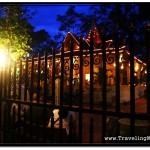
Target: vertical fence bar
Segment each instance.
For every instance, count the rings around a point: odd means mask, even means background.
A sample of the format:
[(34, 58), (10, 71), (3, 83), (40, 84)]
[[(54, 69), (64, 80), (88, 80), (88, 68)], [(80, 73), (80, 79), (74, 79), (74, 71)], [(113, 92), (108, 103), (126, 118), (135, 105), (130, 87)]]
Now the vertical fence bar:
[(4, 98), (7, 98), (7, 68), (5, 64), (4, 68), (5, 66), (4, 73)]
[(134, 128), (135, 124), (135, 120), (134, 116), (135, 112), (135, 90), (134, 83), (135, 85), (134, 80), (135, 82), (134, 77), (134, 33), (133, 26), (131, 23), (131, 27), (129, 36), (129, 40), (130, 54), (130, 111), (131, 115), (130, 124), (130, 130), (131, 136), (134, 136), (135, 132)]
[(51, 124), (50, 137), (50, 142), (53, 143), (54, 143), (54, 114), (52, 112), (51, 120)]
[(92, 117), (90, 120), (90, 143), (93, 143), (93, 136), (94, 138), (93, 133), (94, 126), (93, 128), (93, 126), (94, 122)]
[(33, 100), (33, 85), (35, 80), (34, 77), (35, 77), (34, 74), (34, 54), (32, 57), (32, 62), (31, 71), (31, 75), (30, 88), (30, 102), (34, 101)]
[(44, 67), (45, 65), (44, 70), (44, 103), (47, 103), (47, 92), (48, 94), (47, 85), (47, 49), (45, 52), (45, 58), (44, 56), (45, 62)]
[(26, 124), (27, 126), (27, 118), (26, 113), (26, 109), (24, 109), (23, 112), (24, 113), (23, 118), (24, 116), (23, 123), (23, 129), (24, 127), (23, 134), (23, 138), (24, 136), (26, 140), (27, 127)]
[(79, 91), (80, 96), (79, 94), (80, 99), (79, 104), (80, 108), (84, 107), (83, 106), (83, 39), (81, 36), (80, 41), (80, 50), (79, 54), (80, 62), (80, 71), (79, 69), (80, 77), (79, 75), (80, 78)]
[(56, 72), (55, 67), (55, 49), (52, 49), (52, 104), (55, 104), (55, 70)]
[[(64, 43), (62, 44), (61, 53), (61, 74), (60, 89), (60, 106), (63, 106), (63, 101), (64, 95), (63, 97), (64, 91)], [(60, 144), (62, 141), (62, 136), (63, 138), (62, 134), (63, 136), (62, 127), (62, 119), (60, 119)]]
[(15, 132), (15, 128), (16, 114), (16, 107), (15, 106), (11, 109), (13, 109), (12, 120), (12, 137), (11, 135), (12, 139), (12, 142), (14, 142)]
[(116, 100), (116, 111), (120, 111), (120, 71), (119, 56), (119, 40), (118, 33), (119, 35), (118, 30), (118, 25), (115, 30), (115, 51), (116, 65), (116, 78), (115, 83), (116, 81), (116, 88), (115, 86), (116, 90), (114, 91), (116, 91), (115, 95), (117, 96), (115, 96)]
[[(22, 58), (21, 60), (17, 62), (17, 66), (19, 64), (20, 73), (19, 74), (18, 88), (18, 93), (17, 96), (18, 94), (18, 99), (21, 100), (21, 93), (22, 79)], [(21, 116), (20, 111), (21, 113), (20, 109), (21, 111), (21, 106), (19, 102), (18, 104), (18, 111), (17, 109), (18, 113), (17, 111), (18, 117), (18, 123), (22, 122), (21, 121)], [(18, 134), (20, 134), (20, 125), (18, 128)]]
[[(31, 75), (30, 88), (30, 101), (32, 104), (33, 100), (33, 87), (36, 88), (32, 85), (34, 85), (34, 80), (35, 82), (34, 76), (35, 78), (34, 73), (34, 56), (33, 54), (31, 61), (32, 59), (32, 63), (31, 66), (32, 64), (31, 69)], [(33, 111), (33, 106), (31, 103), (30, 108), (30, 132), (29, 130), (30, 134), (30, 138), (32, 138), (32, 132), (33, 134), (32, 127), (33, 129), (32, 123), (32, 119), (33, 119), (32, 115)]]
[[(37, 113), (36, 120), (36, 127), (32, 127), (35, 128), (36, 128), (36, 141), (38, 142), (40, 137), (39, 133), (40, 131), (40, 127), (39, 122), (40, 124), (39, 120), (40, 118), (39, 114), (39, 110)], [(31, 138), (32, 140), (32, 137)]]
[(21, 89), (22, 77), (22, 58), (20, 61), (20, 68), (19, 81), (19, 89), (18, 94), (20, 100), (21, 98)]
[[(10, 100), (11, 96), (11, 64), (9, 64), (9, 76), (8, 74), (9, 78), (8, 81), (9, 79), (8, 88), (8, 97)], [(1, 80), (1, 79), (0, 78), (0, 80)]]
[(0, 67), (0, 98), (2, 98), (2, 85), (3, 83), (2, 82), (3, 80), (2, 75), (2, 71)]
[(37, 101), (39, 104), (40, 98), (40, 84), (41, 70), (41, 55), (39, 51), (38, 58), (38, 69), (37, 82)]
[(24, 101), (27, 101), (27, 95), (28, 81), (28, 58), (26, 58), (26, 63), (25, 70), (25, 74), (24, 79), (25, 81), (24, 85), (25, 83), (24, 94)]
[(63, 103), (63, 99), (64, 87), (64, 43), (62, 44), (61, 53), (61, 75), (60, 88), (60, 104), (62, 107)]
[(2, 100), (2, 72), (0, 67), (0, 119), (1, 117), (0, 122), (0, 143), (4, 142), (3, 141), (3, 132), (2, 130), (3, 126), (3, 120), (4, 116), (3, 118), (4, 113), (2, 103), (3, 105)]
[(69, 85), (69, 105), (72, 106), (72, 101), (73, 99), (72, 100), (73, 92), (72, 94), (73, 90), (73, 83), (72, 85), (73, 77), (73, 65), (74, 67), (73, 60), (73, 50), (74, 46), (73, 41), (71, 41), (70, 46), (70, 64), (69, 69), (70, 67), (69, 74), (70, 72)]
[(103, 31), (102, 34), (102, 65), (103, 69), (102, 84), (102, 110), (103, 108), (102, 117), (102, 143), (105, 143), (106, 142), (104, 138), (106, 135), (106, 112), (105, 114), (106, 110), (106, 104), (107, 106), (106, 97), (106, 45)]
[(71, 115), (69, 118), (69, 143), (73, 143), (73, 119)]
[(80, 37), (80, 50), (79, 54), (80, 62), (80, 67), (79, 72), (80, 76), (78, 77), (80, 77), (79, 90), (79, 105), (80, 109), (79, 114), (79, 142), (82, 143), (82, 118), (83, 120), (82, 116), (83, 118), (82, 114), (83, 100), (83, 39), (84, 38)]
[(91, 32), (90, 37), (90, 109), (93, 109), (93, 85), (94, 87), (93, 82), (93, 51), (94, 45), (93, 36), (93, 32)]
[(4, 74), (2, 69), (1, 71), (1, 93), (2, 99), (4, 96)]
[[(11, 134), (11, 130), (12, 126), (11, 121), (11, 112), (10, 114), (11, 110), (11, 106), (12, 106), (10, 101), (8, 101), (7, 104), (7, 109), (8, 107), (7, 113), (8, 113), (7, 117), (8, 121), (8, 128), (9, 136)], [(19, 128), (18, 131), (19, 132), (20, 132)]]
[[(46, 117), (46, 111), (47, 113), (46, 109), (47, 97), (47, 92), (48, 94), (47, 90), (48, 92), (47, 87), (47, 50), (45, 50), (45, 54), (44, 59), (45, 63), (44, 61), (44, 119), (43, 117), (44, 121), (45, 123), (47, 118)], [(44, 135), (43, 133), (44, 137), (44, 141), (45, 143), (46, 138), (45, 134), (46, 136), (46, 122), (44, 125)]]
[(14, 70), (13, 83), (14, 87), (13, 85), (13, 97), (15, 100), (16, 96), (16, 62), (14, 62)]
[(146, 46), (147, 50), (146, 48), (147, 63), (147, 77), (146, 86), (146, 90), (147, 92), (146, 91), (147, 103), (147, 113), (150, 113), (150, 91), (149, 93), (150, 89), (150, 77), (149, 79), (150, 75), (150, 24), (148, 24), (146, 28)]
[[(2, 91), (3, 85), (3, 72), (4, 71), (0, 70), (0, 98), (2, 98), (2, 93), (3, 89)], [(0, 69), (1, 69), (1, 68), (0, 67)]]

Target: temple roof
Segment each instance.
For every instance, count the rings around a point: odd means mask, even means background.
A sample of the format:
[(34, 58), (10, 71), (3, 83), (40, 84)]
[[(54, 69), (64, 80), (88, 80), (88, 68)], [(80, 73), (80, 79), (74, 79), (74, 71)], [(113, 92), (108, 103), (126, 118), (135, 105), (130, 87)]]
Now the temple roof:
[[(102, 49), (102, 41), (100, 37), (98, 29), (97, 30), (95, 23), (93, 26), (92, 24), (92, 28), (88, 33), (88, 34), (86, 38), (83, 38), (83, 49), (88, 50), (90, 46), (90, 37), (92, 31), (93, 33), (93, 41), (94, 47), (92, 48), (97, 49)], [(80, 40), (81, 39), (74, 34), (70, 32), (68, 32), (64, 40), (65, 51), (68, 51), (70, 49), (69, 44), (70, 46), (70, 41), (73, 40), (74, 42), (74, 50), (79, 50)], [(109, 48), (109, 50), (114, 48), (113, 41), (114, 40), (109, 40), (105, 41), (106, 43), (106, 50), (108, 50)]]
[(87, 38), (86, 39), (89, 43), (90, 41), (90, 36), (91, 32), (93, 32), (93, 36), (94, 46), (95, 48), (99, 48), (101, 41), (98, 30), (97, 29), (95, 25), (89, 32)]
[[(73, 34), (74, 33), (68, 32), (64, 40), (65, 51), (71, 50), (70, 49), (70, 45), (69, 47), (70, 43), (71, 38), (74, 42), (74, 50), (79, 50), (79, 48), (80, 38)], [(83, 49), (89, 49), (90, 45), (89, 44), (86, 40), (86, 39), (83, 38)]]

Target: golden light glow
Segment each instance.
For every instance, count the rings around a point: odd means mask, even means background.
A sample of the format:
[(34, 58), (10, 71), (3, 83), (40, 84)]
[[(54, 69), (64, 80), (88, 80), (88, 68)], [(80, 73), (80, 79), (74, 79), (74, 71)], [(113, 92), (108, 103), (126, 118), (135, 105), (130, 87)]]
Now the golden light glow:
[(20, 70), (20, 68), (17, 68), (17, 72), (21, 71)]
[(139, 67), (138, 64), (136, 64), (135, 69), (135, 71), (138, 71)]
[(142, 67), (140, 71), (144, 70), (143, 69), (143, 67)]
[(85, 78), (89, 83), (90, 79), (90, 74), (85, 74)]
[(58, 59), (54, 62), (58, 63), (60, 61)]
[(122, 53), (119, 58), (119, 62), (122, 62)]
[(121, 69), (124, 69), (123, 63), (121, 66)]
[(0, 50), (0, 68), (4, 66), (6, 63), (6, 56), (4, 52), (5, 51)]
[(116, 63), (114, 63), (113, 66), (116, 67)]

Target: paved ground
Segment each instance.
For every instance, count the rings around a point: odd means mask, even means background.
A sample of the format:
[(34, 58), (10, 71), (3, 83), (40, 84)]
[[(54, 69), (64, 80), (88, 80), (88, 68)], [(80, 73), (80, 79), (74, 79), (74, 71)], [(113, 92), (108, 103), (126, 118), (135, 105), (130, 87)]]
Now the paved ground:
[[(94, 143), (101, 144), (102, 140), (101, 133), (102, 135), (102, 119), (101, 115), (95, 115), (87, 114), (83, 114), (83, 140), (82, 138), (84, 144), (85, 143), (89, 143), (89, 136), (90, 138), (89, 134), (90, 122), (90, 118), (93, 118), (94, 122)], [(136, 99), (135, 102), (135, 112), (138, 113), (146, 113), (147, 108), (146, 107), (146, 99), (144, 98), (139, 98), (141, 99)], [(130, 112), (130, 103), (126, 103), (124, 104), (120, 104), (121, 111), (124, 112)], [(98, 109), (101, 109), (101, 106), (94, 106)], [(113, 107), (112, 107), (107, 108), (111, 110), (115, 109)]]
[[(140, 99), (136, 99), (135, 102), (135, 112), (138, 113), (146, 113), (147, 109), (147, 103), (146, 98), (138, 98)], [(128, 104), (121, 104), (121, 110), (123, 111), (130, 112), (130, 103), (126, 103)]]
[[(102, 130), (102, 119), (101, 115), (94, 115), (86, 113), (83, 114), (83, 120), (82, 118), (83, 124), (82, 123), (83, 130), (83, 134), (82, 143), (87, 144), (89, 144), (90, 134), (89, 136), (90, 126), (90, 119), (93, 118), (94, 124), (94, 130), (93, 128), (94, 132), (94, 143), (99, 144), (103, 143), (102, 142), (102, 136), (101, 138)], [(135, 109), (136, 113), (146, 113), (147, 106), (146, 105), (147, 103), (145, 98), (139, 98), (141, 99), (136, 99), (135, 102)], [(120, 104), (121, 111), (130, 112), (130, 103), (126, 103), (124, 104)], [(100, 104), (99, 106), (95, 106), (96, 109), (101, 109), (101, 108)], [(114, 108), (115, 107), (110, 107), (107, 109), (113, 110)], [(78, 113), (77, 116), (78, 118)], [(86, 105), (85, 107), (87, 107)]]

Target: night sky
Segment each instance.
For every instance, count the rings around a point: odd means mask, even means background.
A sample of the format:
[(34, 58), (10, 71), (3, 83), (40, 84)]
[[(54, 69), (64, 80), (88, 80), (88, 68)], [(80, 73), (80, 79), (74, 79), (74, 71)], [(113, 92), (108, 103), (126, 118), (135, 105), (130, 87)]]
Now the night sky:
[(31, 24), (35, 27), (35, 31), (42, 29), (44, 29), (52, 36), (57, 34), (58, 33), (59, 23), (57, 20), (56, 22), (56, 18), (58, 14), (62, 14), (61, 15), (65, 13), (69, 7), (69, 6), (74, 5), (76, 6), (75, 10), (78, 12), (82, 12), (86, 13), (88, 12), (88, 8), (93, 4), (66, 4), (68, 3), (64, 4), (46, 4), (42, 3), (40, 4), (27, 4), (28, 7), (31, 12), (35, 12), (35, 14), (31, 20), (30, 21)]

